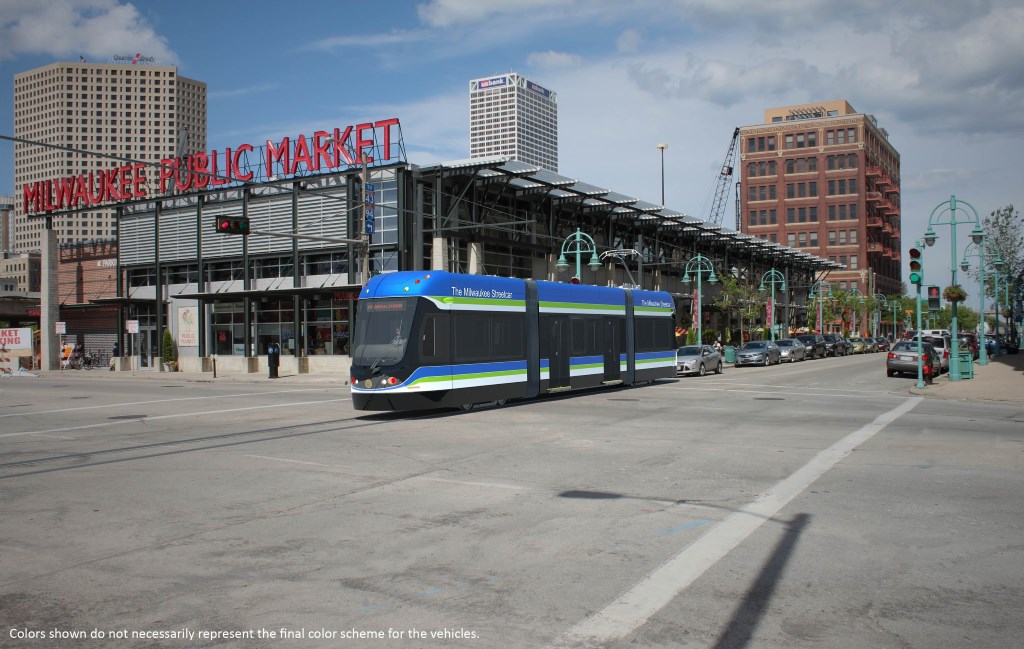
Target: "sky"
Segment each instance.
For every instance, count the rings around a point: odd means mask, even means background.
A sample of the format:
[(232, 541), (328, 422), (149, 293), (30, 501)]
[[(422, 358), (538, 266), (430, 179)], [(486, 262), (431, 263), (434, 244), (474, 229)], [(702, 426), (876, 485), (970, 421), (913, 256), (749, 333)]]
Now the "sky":
[[(390, 2), (317, 0), (292, 4), (259, 0), (232, 2), (85, 0), (0, 0), (0, 134), (13, 136), (13, 75), (55, 61), (110, 61), (113, 55), (139, 52), (208, 84), (208, 150), (391, 117), (400, 118), (408, 162), (423, 165), (469, 157), (468, 80), (514, 70), (558, 94), (560, 174), (657, 204), (661, 196), (662, 142), (666, 207), (706, 219), (718, 173), (735, 127), (762, 123), (765, 108), (845, 99), (859, 112), (873, 114), (901, 156), (903, 251), (924, 233), (930, 215), (954, 195), (984, 216), (1007, 205), (1024, 206), (1024, 175), (1020, 161), (1024, 130), (1024, 5), (1018, 0), (777, 0), (770, 3), (745, 0), (394, 0)], [(13, 195), (13, 144), (0, 140), (0, 194)], [(939, 226), (935, 258), (949, 267), (949, 226)], [(735, 225), (731, 201), (723, 225)], [(970, 228), (957, 229), (961, 250)]]

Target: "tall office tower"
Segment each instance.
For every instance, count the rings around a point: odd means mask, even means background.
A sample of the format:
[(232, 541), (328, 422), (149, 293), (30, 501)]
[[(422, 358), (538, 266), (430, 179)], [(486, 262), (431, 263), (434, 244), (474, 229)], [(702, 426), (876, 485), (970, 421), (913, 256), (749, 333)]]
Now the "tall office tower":
[[(115, 63), (59, 62), (14, 75), (14, 136), (77, 150), (73, 151), (20, 142), (15, 143), (15, 213), (12, 252), (39, 250), (45, 219), (25, 217), (22, 195), (24, 185), (114, 168), (127, 162), (111, 156), (152, 163), (178, 155), (179, 143), (188, 132), (184, 153), (206, 151), (206, 84), (179, 76), (176, 67), (139, 63), (147, 57), (114, 56)], [(53, 219), (59, 243), (109, 239), (115, 236), (114, 211), (101, 209), (68, 214)]]
[(9, 196), (0, 196), (0, 254), (12, 251), (13, 220), (14, 218), (14, 198)]
[(855, 287), (863, 294), (901, 295), (901, 271), (900, 156), (873, 115), (857, 113), (845, 99), (817, 104), (789, 106), (765, 110), (763, 124), (741, 127), (741, 231), (793, 247), (847, 266), (846, 270), (830, 272), (828, 281), (841, 291)]
[(470, 81), (470, 154), (471, 158), (501, 156), (536, 165), (552, 171), (558, 171), (558, 147), (557, 94), (514, 72)]

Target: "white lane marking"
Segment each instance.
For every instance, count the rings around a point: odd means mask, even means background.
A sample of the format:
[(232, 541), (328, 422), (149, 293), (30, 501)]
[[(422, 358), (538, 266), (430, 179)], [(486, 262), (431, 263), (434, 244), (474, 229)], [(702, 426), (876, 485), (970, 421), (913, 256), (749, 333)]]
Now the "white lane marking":
[(83, 410), (112, 408), (184, 401), (217, 399), (267, 395), (276, 394), (284, 394), (313, 391), (322, 392), (323, 388), (300, 389), (265, 392), (232, 394), (213, 396), (188, 397), (118, 403), (64, 408), (42, 411), (31, 411), (16, 413), (0, 414), (0, 418), (57, 413)]
[(246, 457), (291, 463), (292, 463), (331, 468), (340, 468), (351, 469), (352, 467), (344, 465), (336, 465), (291, 459), (258, 455), (244, 455)]
[(527, 487), (519, 485), (485, 482), (466, 481), (450, 479), (436, 478), (422, 478), (427, 481), (454, 484), (466, 486), (475, 486), (496, 488), (520, 491), (527, 490)]
[(644, 623), (781, 509), (856, 448), (915, 407), (924, 397), (914, 397), (823, 450), (797, 471), (762, 493), (746, 506), (732, 514), (641, 580), (617, 599), (570, 629), (559, 646), (567, 647), (587, 646), (623, 637)]
[[(0, 438), (30, 435), (39, 435), (51, 433), (76, 431), (120, 425), (131, 423), (147, 422), (184, 417), (192, 417), (223, 414), (238, 412), (246, 412), (260, 409), (285, 407), (280, 404), (267, 405), (190, 413), (179, 413), (166, 415), (150, 416), (127, 420), (111, 421), (86, 425), (35, 431), (0, 434)], [(350, 396), (345, 398), (303, 402), (287, 403), (286, 407), (320, 404), (343, 401), (351, 402)]]

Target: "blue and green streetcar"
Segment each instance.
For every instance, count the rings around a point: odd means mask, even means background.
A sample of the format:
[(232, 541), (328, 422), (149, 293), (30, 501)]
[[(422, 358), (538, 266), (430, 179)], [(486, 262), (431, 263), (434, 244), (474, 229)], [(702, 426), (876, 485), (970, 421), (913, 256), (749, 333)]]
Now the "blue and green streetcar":
[(456, 407), (467, 409), (479, 404), (530, 398), (554, 392), (613, 385), (637, 385), (675, 376), (674, 304), (670, 293), (432, 271), (410, 271), (375, 276), (363, 289), (359, 298), (352, 355), (351, 386), (354, 407), (358, 410), (410, 410)]

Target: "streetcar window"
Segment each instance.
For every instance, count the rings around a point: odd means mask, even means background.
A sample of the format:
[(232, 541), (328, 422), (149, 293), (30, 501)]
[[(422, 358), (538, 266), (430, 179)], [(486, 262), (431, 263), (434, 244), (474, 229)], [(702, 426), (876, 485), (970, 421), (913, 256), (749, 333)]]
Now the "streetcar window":
[(459, 314), (454, 317), (454, 360), (458, 362), (490, 361), (490, 327), (489, 316), (483, 315)]
[(493, 315), (492, 320), (492, 338), (491, 343), (492, 347), (491, 354), (494, 360), (508, 360), (521, 359), (525, 357), (525, 339), (523, 327), (523, 317), (519, 315)]
[(666, 318), (654, 318), (646, 317), (636, 319), (636, 350), (643, 352), (655, 351), (675, 348), (674, 335), (671, 319)]

